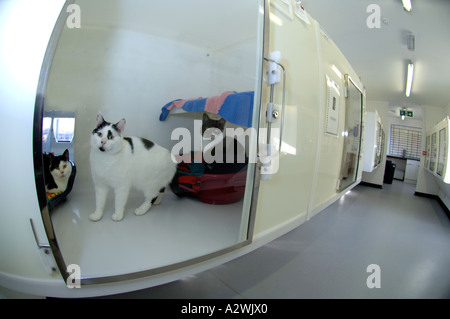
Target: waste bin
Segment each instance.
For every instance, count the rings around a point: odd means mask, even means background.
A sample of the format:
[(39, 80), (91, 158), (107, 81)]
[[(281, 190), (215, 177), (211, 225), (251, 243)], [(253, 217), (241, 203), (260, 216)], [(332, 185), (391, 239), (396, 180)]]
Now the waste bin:
[(392, 184), (394, 176), (395, 168), (396, 168), (396, 164), (389, 160), (387, 160), (386, 163), (384, 176), (384, 180), (383, 182), (387, 184)]

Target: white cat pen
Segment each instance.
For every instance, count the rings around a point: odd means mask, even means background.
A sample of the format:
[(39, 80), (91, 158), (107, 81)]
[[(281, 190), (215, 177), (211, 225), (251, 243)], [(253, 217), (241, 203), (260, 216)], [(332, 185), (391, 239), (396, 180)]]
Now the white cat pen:
[[(2, 3), (0, 30), (20, 30), (16, 35), (29, 47), (17, 48), (17, 38), (0, 37), (3, 49), (0, 76), (6, 90), (1, 91), (1, 125), (21, 141), (20, 147), (9, 137), (1, 136), (1, 148), (15, 153), (18, 162), (2, 156), (2, 180), (10, 180), (9, 187), (1, 194), (6, 209), (0, 215), (0, 287), (32, 295), (66, 297), (97, 296), (146, 288), (178, 279), (223, 263), (253, 250), (296, 227), (332, 203), (361, 180), (361, 147), (364, 99), (363, 85), (346, 59), (312, 17), (293, 1), (272, 0), (192, 1), (56, 0), (33, 8), (33, 18), (21, 16), (23, 8), (30, 9), (28, 1), (7, 1)], [(204, 166), (199, 174), (192, 166), (177, 166), (181, 174), (173, 183), (196, 196), (177, 196), (173, 187), (167, 186), (162, 203), (153, 206), (141, 217), (133, 213), (143, 200), (143, 195), (135, 190), (128, 194), (123, 219), (113, 221), (114, 198), (112, 189), (107, 199), (103, 218), (95, 222), (89, 219), (95, 208), (95, 193), (89, 158), (91, 150), (90, 140), (99, 110), (111, 124), (126, 118), (125, 136), (142, 137), (171, 151), (173, 155), (200, 161)], [(231, 172), (208, 171), (205, 148), (210, 150), (218, 138), (202, 135), (202, 116), (206, 113), (215, 119), (226, 119), (225, 133), (246, 149), (246, 164)], [(59, 153), (68, 148), (77, 173), (70, 188), (57, 206), (45, 195), (42, 152)], [(17, 68), (23, 62), (13, 57), (34, 56), (26, 68)], [(152, 170), (152, 163), (143, 163), (143, 169)], [(18, 182), (16, 169), (22, 168)], [(49, 18), (38, 19), (45, 12)], [(22, 74), (30, 75), (26, 82)]]

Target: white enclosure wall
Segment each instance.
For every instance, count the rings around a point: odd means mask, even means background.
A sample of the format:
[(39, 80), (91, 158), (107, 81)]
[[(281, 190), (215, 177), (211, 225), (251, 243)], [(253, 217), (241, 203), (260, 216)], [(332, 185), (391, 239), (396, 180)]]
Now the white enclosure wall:
[(383, 154), (382, 151), (384, 147), (384, 141), (382, 138), (384, 130), (382, 124), (381, 120), (376, 110), (375, 112), (366, 112), (365, 143), (365, 152), (363, 162), (363, 171), (368, 172), (373, 172), (381, 163)]
[[(255, 235), (260, 236), (272, 232), (280, 227), (297, 225), (306, 220), (311, 193), (316, 159), (318, 114), (317, 109), (318, 91), (318, 55), (316, 47), (316, 35), (314, 25), (306, 25), (297, 18), (290, 19), (272, 5), (271, 10), (270, 37), (270, 51), (281, 51), (281, 63), (286, 67), (286, 108), (283, 141), (279, 162), (279, 171), (272, 176), (270, 180), (261, 182), (258, 200), (258, 211), (255, 224)], [(275, 89), (275, 98), (274, 103), (281, 104), (282, 100), (282, 82)], [(266, 105), (269, 99), (267, 94), (265, 101)], [(304, 50), (307, 42), (308, 50)], [(282, 123), (274, 123), (279, 127)], [(276, 136), (273, 144), (277, 144)], [(298, 41), (291, 41), (294, 37)]]
[[(64, 288), (60, 275), (52, 276), (43, 265), (41, 258), (45, 256), (44, 250), (39, 250), (30, 225), (30, 219), (36, 221), (35, 228), (38, 238), (45, 242), (46, 236), (41, 220), (40, 211), (36, 196), (34, 178), (26, 178), (34, 175), (32, 146), (34, 108), (36, 97), (36, 89), (47, 44), (56, 20), (63, 5), (63, 1), (43, 1), (9, 0), (11, 1), (0, 1), (0, 125), (7, 133), (0, 136), (0, 146), (4, 152), (13, 155), (0, 157), (0, 176), (3, 181), (8, 181), (8, 187), (2, 188), (1, 197), (3, 203), (0, 216), (0, 286), (36, 294), (50, 281), (58, 280)], [(32, 281), (41, 283), (40, 288), (30, 285)]]
[[(318, 25), (317, 27), (318, 47), (320, 51), (320, 57), (321, 67), (319, 71), (320, 76), (319, 89), (320, 96), (319, 119), (319, 132), (318, 143), (321, 147), (318, 156), (318, 166), (316, 169), (317, 175), (314, 187), (314, 197), (311, 204), (311, 216), (319, 212), (334, 201), (340, 196), (337, 191), (341, 174), (343, 151), (344, 137), (346, 130), (345, 124), (346, 118), (345, 74), (348, 74), (357, 84), (360, 88), (364, 88), (358, 76), (344, 56), (333, 41)], [(338, 92), (338, 108), (337, 127), (336, 134), (330, 134), (327, 128), (327, 115), (329, 103), (329, 95), (328, 90), (332, 90), (333, 86)], [(361, 179), (361, 165), (357, 174), (357, 180)], [(326, 81), (332, 81), (332, 86)]]
[[(158, 121), (162, 106), (171, 100), (215, 96), (227, 90), (245, 91), (253, 89), (255, 83), (256, 51), (256, 9), (253, 24), (249, 21), (249, 25), (241, 25), (235, 20), (233, 25), (236, 30), (230, 30), (222, 36), (229, 36), (218, 41), (219, 35), (215, 34), (216, 28), (202, 28), (198, 31), (190, 23), (201, 18), (192, 15), (187, 21), (181, 20), (177, 24), (171, 23), (164, 25), (169, 37), (164, 39), (161, 28), (155, 29), (155, 18), (167, 16), (166, 12), (161, 13), (161, 6), (148, 11), (142, 18), (152, 23), (144, 24), (139, 18), (141, 13), (139, 2), (126, 7), (122, 1), (96, 1), (97, 5), (89, 7), (83, 11), (83, 27), (79, 29), (64, 28), (52, 64), (47, 91), (46, 109), (77, 110), (77, 119), (75, 135), (79, 151), (75, 160), (78, 165), (82, 165), (77, 180), (90, 182), (90, 170), (88, 164), (90, 134), (94, 128), (97, 112), (101, 110), (106, 120), (117, 121), (124, 117), (127, 121), (126, 136), (144, 136), (165, 147), (170, 148), (177, 142), (170, 139), (174, 127), (187, 127), (193, 130), (193, 122), (182, 119), (170, 118), (170, 124)], [(170, 33), (169, 25), (174, 29), (173, 33), (189, 24), (189, 30), (182, 32), (191, 35), (185, 38), (182, 33), (176, 37)], [(89, 1), (77, 1), (81, 8), (86, 7)], [(256, 8), (256, 3), (246, 2), (248, 6)], [(228, 33), (237, 34), (231, 40)], [(108, 8), (104, 11), (96, 12), (100, 8)], [(183, 8), (171, 13), (183, 12)], [(217, 11), (226, 12), (217, 6)], [(174, 16), (174, 20), (182, 18)]]
[[(425, 164), (425, 156), (422, 156), (421, 161), (421, 166), (419, 169), (419, 174), (416, 186), (416, 192), (421, 193), (439, 196), (448, 207), (450, 207), (450, 203), (446, 199), (450, 193), (449, 187), (446, 184), (439, 182), (439, 180), (428, 171), (424, 168)], [(446, 115), (445, 111), (439, 108), (427, 106), (424, 110), (423, 129), (424, 132), (422, 141), (424, 151), (426, 148), (426, 139), (427, 133), (431, 132), (432, 128), (442, 120)]]
[(389, 102), (381, 101), (367, 101), (367, 112), (372, 112), (376, 111), (379, 115), (385, 131), (385, 141), (383, 153), (384, 153), (384, 157), (382, 161), (374, 171), (370, 173), (368, 172), (362, 172), (362, 181), (363, 182), (382, 188), (384, 179), (384, 175), (386, 162), (386, 156), (388, 148), (388, 143), (390, 136), (389, 106)]
[[(290, 15), (288, 10), (278, 1), (274, 1), (271, 9), (270, 51), (281, 51), (281, 62), (286, 68), (287, 77), (285, 127), (283, 138), (286, 148), (282, 146), (278, 173), (273, 176), (269, 182), (261, 181), (255, 228), (255, 237), (261, 236), (279, 234), (301, 224), (308, 218), (319, 212), (342, 195), (337, 189), (341, 172), (346, 103), (344, 92), (345, 84), (344, 74), (348, 74), (357, 82), (359, 87), (363, 87), (356, 73), (334, 43), (321, 29), (319, 24), (309, 16), (310, 24), (306, 23), (294, 14)], [(327, 76), (333, 80), (339, 88), (339, 116), (336, 136), (325, 133), (327, 98)], [(357, 180), (352, 187), (359, 183), (362, 173), (362, 167), (360, 164), (357, 174)], [(281, 84), (275, 91), (275, 96), (279, 99), (282, 94)]]

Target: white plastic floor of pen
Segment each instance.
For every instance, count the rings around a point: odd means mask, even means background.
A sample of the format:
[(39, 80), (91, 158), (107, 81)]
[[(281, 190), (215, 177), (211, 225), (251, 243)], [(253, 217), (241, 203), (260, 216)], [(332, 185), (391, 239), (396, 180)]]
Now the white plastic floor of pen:
[(228, 205), (210, 205), (193, 198), (179, 198), (167, 188), (161, 204), (153, 207), (143, 216), (134, 216), (134, 209), (141, 204), (143, 196), (137, 192), (132, 192), (127, 203), (124, 218), (120, 223), (111, 219), (114, 209), (114, 203), (112, 190), (109, 195), (103, 218), (97, 222), (92, 222), (88, 217), (95, 207), (95, 196), (86, 196), (86, 192), (93, 192), (93, 187), (88, 185), (77, 192), (71, 193), (66, 201), (52, 211), (51, 215), (56, 237), (66, 264), (76, 264), (80, 266), (82, 277), (99, 277), (119, 275), (152, 269), (198, 257), (230, 246), (238, 242), (242, 209), (242, 201)]

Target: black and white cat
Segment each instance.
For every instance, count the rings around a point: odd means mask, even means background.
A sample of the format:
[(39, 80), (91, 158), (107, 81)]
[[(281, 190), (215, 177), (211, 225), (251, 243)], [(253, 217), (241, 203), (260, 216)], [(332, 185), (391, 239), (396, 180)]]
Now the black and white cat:
[(115, 195), (115, 212), (112, 216), (112, 220), (119, 221), (123, 218), (125, 205), (131, 188), (144, 192), (145, 200), (135, 211), (135, 215), (143, 215), (149, 210), (151, 206), (159, 204), (162, 194), (176, 172), (176, 161), (168, 150), (146, 139), (137, 137), (122, 137), (125, 126), (125, 118), (114, 124), (105, 121), (101, 113), (98, 113), (96, 123), (96, 127), (91, 134), (91, 146), (90, 161), (92, 177), (95, 185), (96, 201), (96, 211), (88, 217), (93, 221), (99, 221), (102, 217), (109, 188), (113, 188)]
[[(245, 146), (241, 144), (234, 137), (228, 136), (227, 137), (225, 128), (226, 124), (226, 120), (222, 118), (216, 119), (211, 118), (207, 113), (203, 113), (202, 124), (202, 137), (210, 139), (214, 136), (213, 141), (206, 145), (203, 151), (205, 162), (205, 171), (208, 173), (214, 173), (218, 174), (223, 173), (227, 173), (231, 171), (237, 171), (246, 167), (248, 163), (248, 157), (245, 150)], [(213, 158), (213, 162), (209, 160)], [(208, 156), (209, 152), (211, 156)]]
[(56, 156), (51, 153), (43, 153), (44, 174), (46, 193), (55, 193), (64, 192), (67, 187), (69, 178), (72, 172), (72, 166), (69, 160), (69, 151), (67, 148), (62, 155)]

